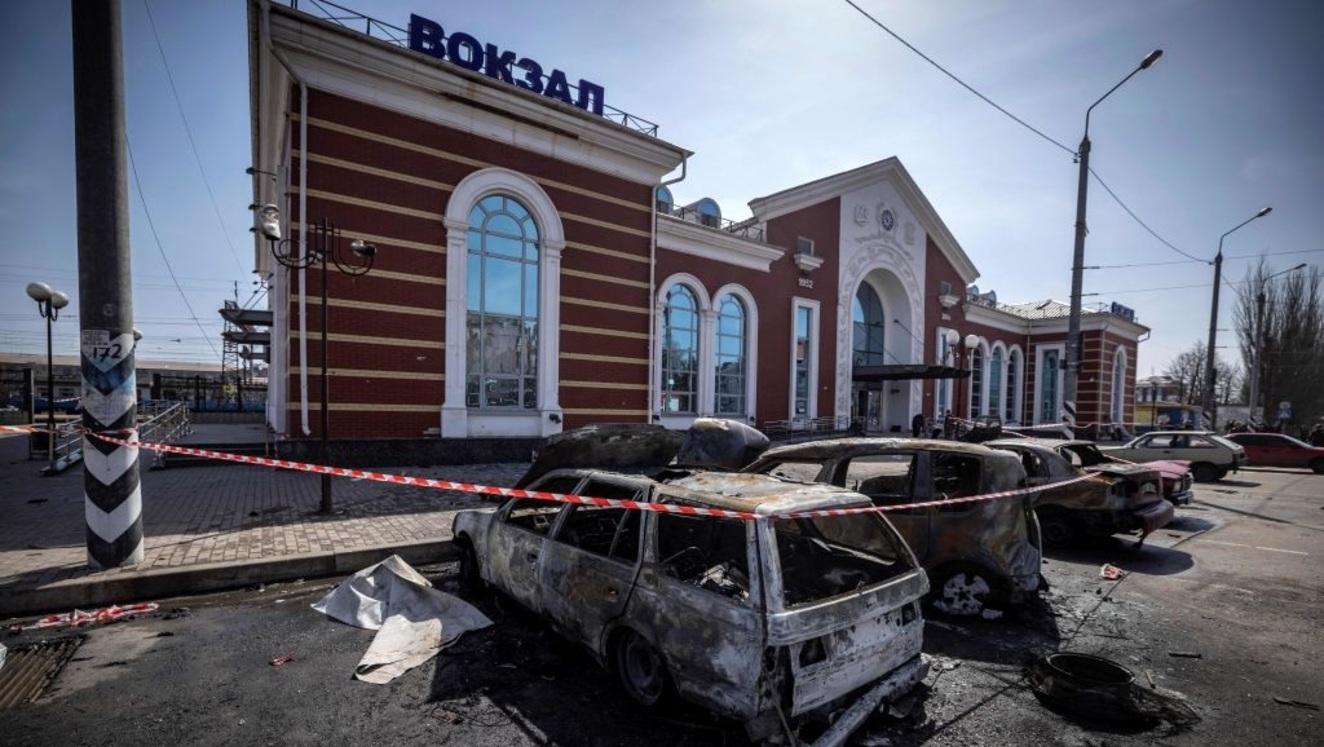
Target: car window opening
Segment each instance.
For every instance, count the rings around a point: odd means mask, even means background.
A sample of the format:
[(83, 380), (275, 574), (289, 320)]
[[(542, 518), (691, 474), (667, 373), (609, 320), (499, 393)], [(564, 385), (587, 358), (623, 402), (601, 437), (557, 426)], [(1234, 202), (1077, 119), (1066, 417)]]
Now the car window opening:
[(858, 514), (850, 516), (778, 519), (773, 522), (782, 574), (782, 592), (785, 605), (790, 608), (869, 588), (912, 569), (907, 554), (898, 547), (892, 530), (882, 518), (874, 514)]
[[(936, 452), (932, 464), (933, 494), (935, 498), (947, 500), (978, 495), (980, 491), (980, 463), (979, 459), (963, 455), (941, 452)], [(965, 510), (970, 507), (962, 503), (949, 508), (945, 507), (941, 510)]]
[(750, 586), (745, 522), (740, 520), (661, 514), (657, 523), (658, 562), (663, 574), (738, 602), (744, 602), (749, 599)]
[(883, 454), (856, 457), (852, 459), (847, 467), (844, 484), (847, 489), (863, 494), (878, 503), (908, 503), (913, 495), (914, 456), (907, 454)]

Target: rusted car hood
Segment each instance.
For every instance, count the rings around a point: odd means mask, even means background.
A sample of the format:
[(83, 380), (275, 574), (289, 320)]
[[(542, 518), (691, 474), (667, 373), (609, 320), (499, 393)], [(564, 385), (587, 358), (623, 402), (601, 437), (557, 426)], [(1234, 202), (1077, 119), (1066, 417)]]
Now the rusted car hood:
[(1132, 464), (1113, 463), (1089, 466), (1083, 469), (1087, 472), (1124, 479), (1134, 484), (1141, 484), (1147, 481), (1159, 481), (1162, 476), (1161, 471), (1150, 464)]

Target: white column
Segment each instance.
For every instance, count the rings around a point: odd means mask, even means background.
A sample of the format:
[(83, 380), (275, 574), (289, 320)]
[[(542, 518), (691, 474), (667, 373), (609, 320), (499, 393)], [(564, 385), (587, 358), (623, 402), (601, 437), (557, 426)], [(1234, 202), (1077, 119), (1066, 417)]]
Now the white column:
[(441, 433), (443, 438), (464, 438), (468, 436), (468, 411), (465, 398), (466, 365), (467, 269), (467, 221), (448, 218), (444, 221), (447, 251), (446, 266), (445, 302), (444, 399), (441, 411)]
[(715, 408), (716, 333), (718, 312), (712, 309), (704, 309), (699, 312), (700, 316), (698, 348), (699, 355), (697, 391), (698, 401), (696, 408), (697, 414), (702, 417), (712, 416)]
[(537, 385), (538, 409), (540, 416), (539, 432), (543, 437), (562, 432), (562, 413), (559, 404), (559, 347), (560, 271), (564, 240), (546, 239), (539, 245), (542, 253), (539, 271), (539, 333), (537, 363)]

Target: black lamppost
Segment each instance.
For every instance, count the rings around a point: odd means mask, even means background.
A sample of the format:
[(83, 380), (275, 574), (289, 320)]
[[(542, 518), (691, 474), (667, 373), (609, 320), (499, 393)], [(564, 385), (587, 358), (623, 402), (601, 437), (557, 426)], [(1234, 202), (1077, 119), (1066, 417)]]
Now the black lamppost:
[(34, 282), (27, 285), (26, 292), (37, 304), (40, 314), (46, 321), (47, 355), (47, 427), (46, 439), (50, 474), (54, 474), (55, 423), (54, 406), (55, 398), (53, 368), (52, 322), (58, 319), (59, 311), (68, 305), (69, 299), (65, 293), (53, 290), (48, 284), (41, 282)]
[(1218, 251), (1213, 262), (1214, 270), (1214, 280), (1212, 296), (1210, 321), (1203, 382), (1204, 388), (1201, 401), (1206, 421), (1205, 426), (1210, 429), (1214, 428), (1215, 408), (1216, 345), (1217, 323), (1223, 254), (1223, 243), (1227, 236), (1257, 219), (1264, 217), (1272, 212), (1273, 207), (1265, 207), (1249, 218), (1240, 223), (1220, 236)]
[[(301, 247), (298, 241), (282, 238), (280, 227), (280, 211), (274, 204), (267, 204), (258, 208), (260, 231), (268, 239), (273, 257), (283, 266), (292, 269), (303, 269), (319, 262), (321, 267), (320, 348), (321, 367), (320, 386), (320, 446), (319, 459), (324, 465), (329, 463), (329, 392), (327, 346), (327, 327), (328, 267), (332, 263), (340, 273), (350, 276), (362, 276), (370, 271), (374, 263), (376, 246), (358, 239), (350, 242), (348, 254), (341, 251), (340, 230), (324, 218), (317, 224), (308, 228), (311, 234)], [(333, 510), (331, 475), (322, 474), (320, 512), (329, 515)]]

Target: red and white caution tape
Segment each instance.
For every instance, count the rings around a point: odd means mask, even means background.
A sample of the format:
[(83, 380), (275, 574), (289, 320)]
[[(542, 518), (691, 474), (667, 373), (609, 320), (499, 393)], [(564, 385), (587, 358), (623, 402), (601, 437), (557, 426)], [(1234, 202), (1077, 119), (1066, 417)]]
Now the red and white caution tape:
[[(679, 504), (645, 502), (491, 486), (314, 464), (149, 442), (131, 442), (100, 433), (88, 433), (93, 437), (120, 445), (132, 445), (149, 450), (246, 464), (402, 485), (512, 498), (523, 498), (579, 505), (734, 519), (756, 519), (755, 513)], [(1052, 484), (985, 494), (906, 504), (793, 512), (777, 514), (778, 518), (806, 518), (904, 510), (924, 507), (995, 500), (1036, 493), (1051, 487), (1057, 487), (1092, 478), (1092, 474)]]
[(128, 617), (155, 612), (160, 608), (155, 602), (129, 605), (123, 607), (114, 605), (91, 611), (74, 610), (68, 613), (47, 615), (26, 626), (11, 626), (9, 630), (13, 633), (28, 630), (67, 627), (75, 628), (93, 624), (99, 624), (116, 621)]

